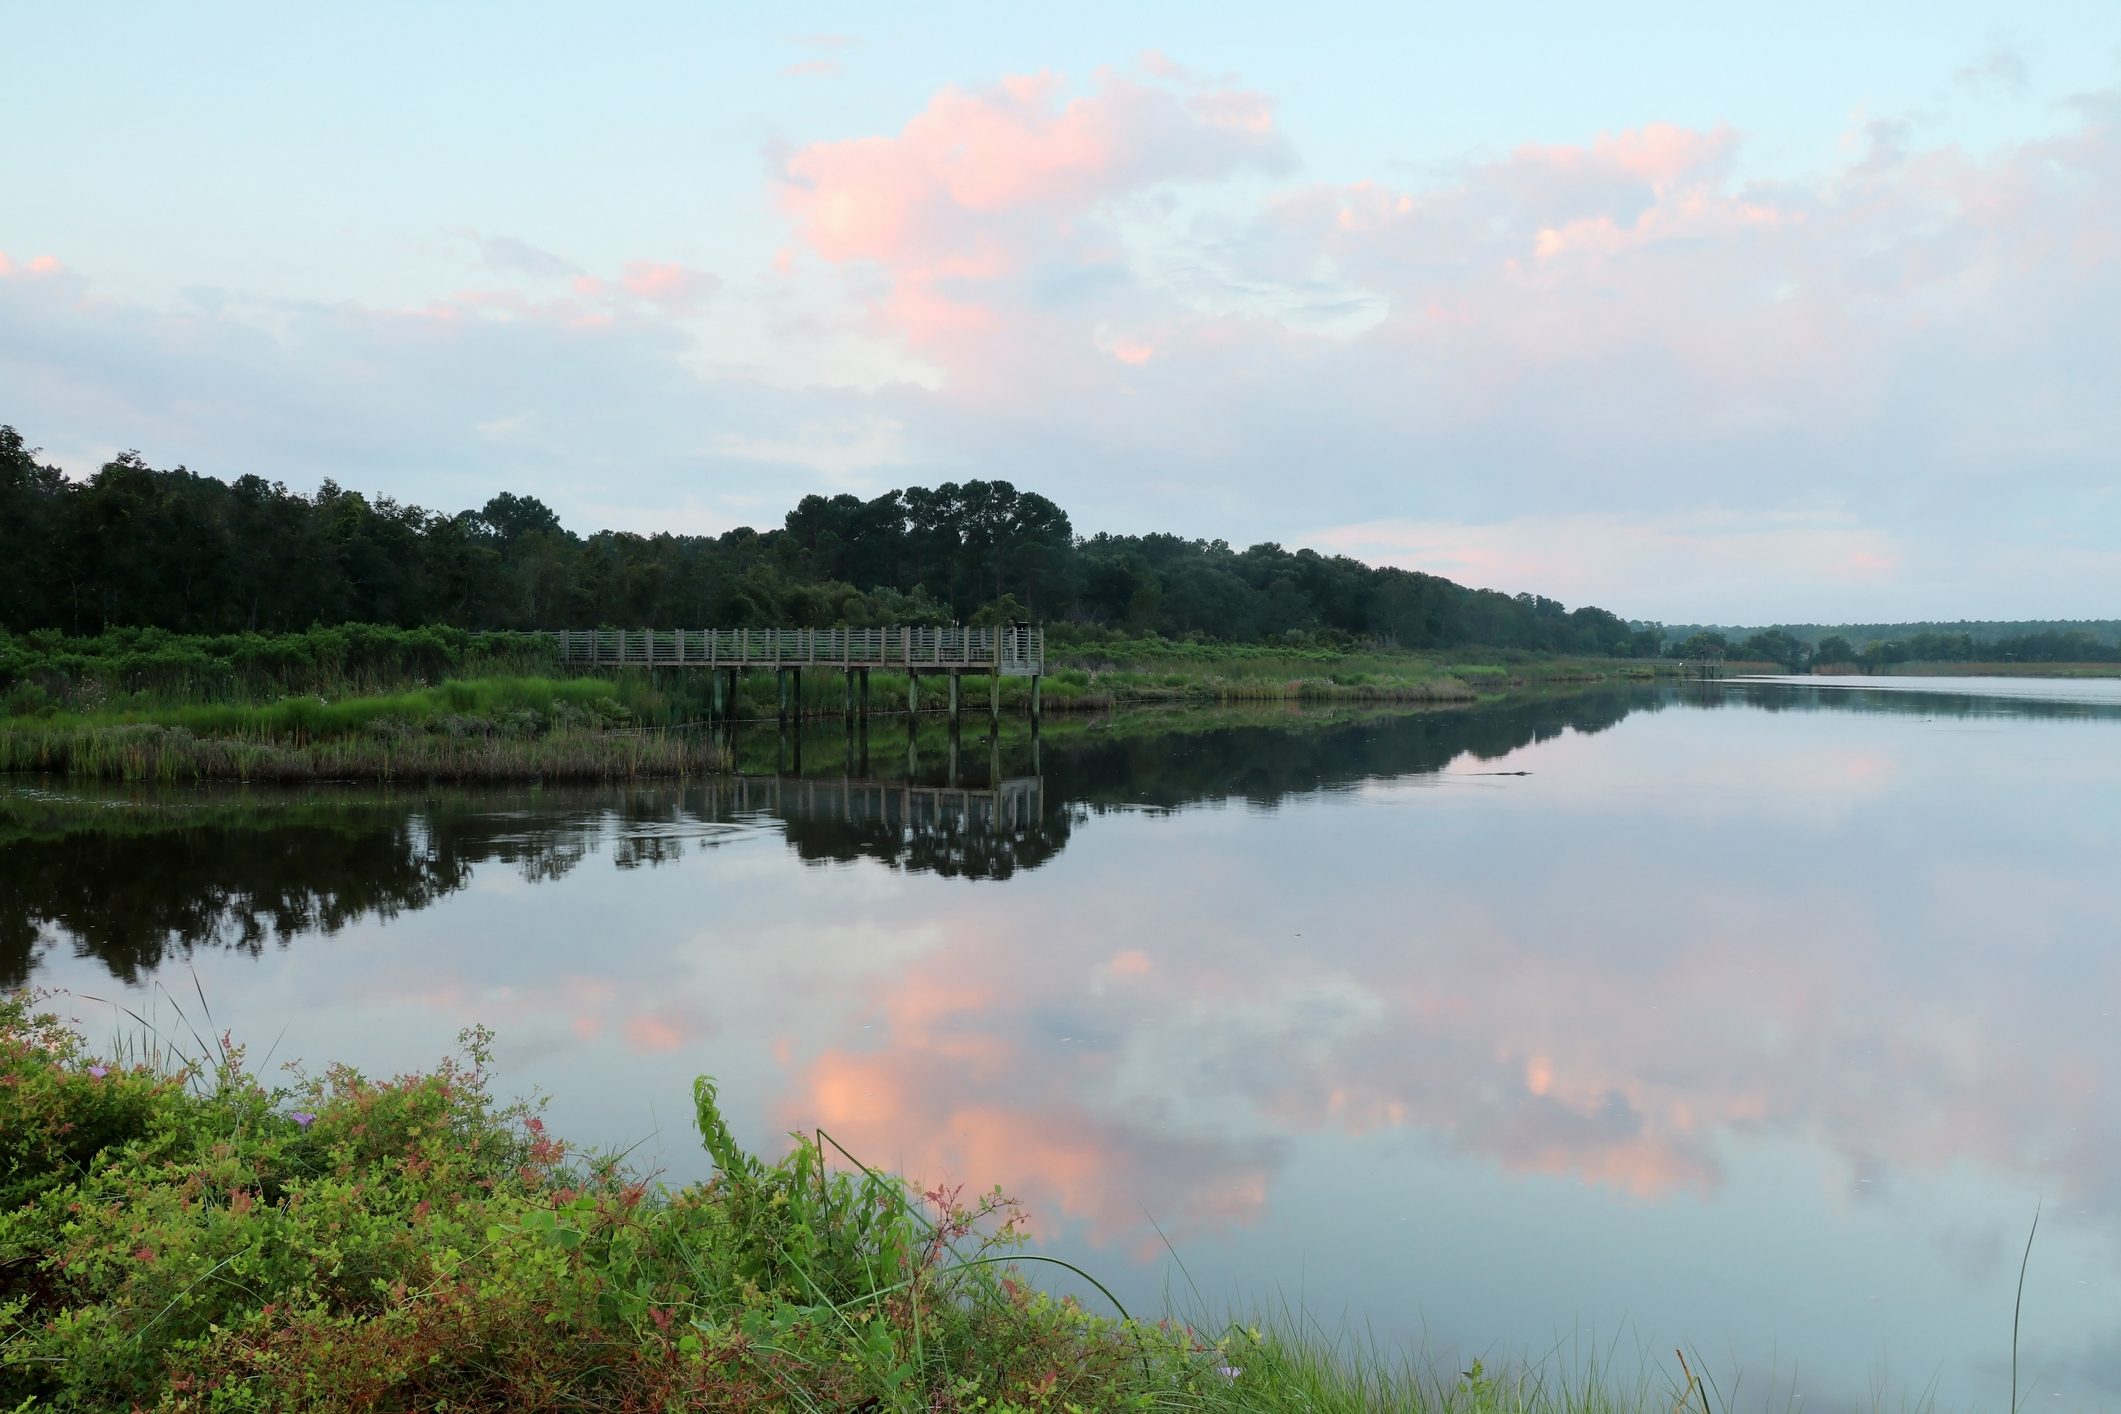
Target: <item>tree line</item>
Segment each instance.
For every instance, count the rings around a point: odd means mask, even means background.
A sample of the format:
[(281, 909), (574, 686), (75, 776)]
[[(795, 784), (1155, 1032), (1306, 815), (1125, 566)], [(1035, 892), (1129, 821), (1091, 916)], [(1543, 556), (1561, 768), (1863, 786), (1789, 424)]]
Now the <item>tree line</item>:
[(1410, 648), (1483, 647), (1623, 656), (1658, 656), (1665, 636), (1593, 606), (1571, 609), (1548, 597), (1471, 589), (1437, 576), (1265, 543), (1246, 548), (1170, 534), (1080, 536), (1055, 502), (996, 479), (903, 488), (873, 498), (805, 496), (777, 528), (738, 528), (716, 536), (571, 531), (537, 498), (503, 492), (478, 509), (448, 514), (326, 483), (309, 495), (250, 474), (228, 483), (184, 468), (158, 469), (127, 452), (79, 482), (44, 463), (13, 427), (0, 427), (0, 629), (87, 634), (122, 625), (200, 634), (297, 630), (320, 624), (445, 625), (466, 629), (978, 623), (1024, 618), (1094, 630), (1243, 642), (1375, 643)]
[(1908, 663), (2121, 663), (2121, 644), (2101, 637), (2092, 628), (2071, 626), (1979, 637), (1969, 632), (1918, 632), (1899, 637), (1870, 638), (1858, 645), (1846, 634), (1828, 632), (1812, 642), (1787, 629), (1764, 630), (1741, 639), (1717, 630), (1698, 630), (1670, 645), (1670, 655), (1688, 659), (1730, 659), (1781, 664), (1796, 672), (1815, 667), (1854, 667), (1862, 671)]

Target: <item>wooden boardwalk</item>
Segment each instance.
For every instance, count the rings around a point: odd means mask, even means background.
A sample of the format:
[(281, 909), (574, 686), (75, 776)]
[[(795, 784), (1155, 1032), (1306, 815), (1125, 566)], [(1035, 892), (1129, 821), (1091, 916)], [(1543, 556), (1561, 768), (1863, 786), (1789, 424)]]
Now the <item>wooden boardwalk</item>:
[(918, 712), (921, 676), (947, 677), (950, 715), (957, 717), (961, 706), (961, 678), (969, 674), (990, 678), (990, 712), (1000, 715), (1000, 680), (1007, 677), (1029, 678), (1032, 717), (1040, 716), (1040, 688), (1045, 669), (1043, 628), (1021, 624), (995, 628), (912, 628), (629, 630), (553, 631), (562, 664), (708, 670), (714, 674), (714, 710), (717, 715), (736, 698), (736, 673), (755, 670), (774, 671), (780, 678), (780, 716), (785, 719), (800, 696), (800, 674), (805, 668), (845, 673), (847, 713), (869, 712), (869, 672), (876, 668), (908, 675), (908, 712)]

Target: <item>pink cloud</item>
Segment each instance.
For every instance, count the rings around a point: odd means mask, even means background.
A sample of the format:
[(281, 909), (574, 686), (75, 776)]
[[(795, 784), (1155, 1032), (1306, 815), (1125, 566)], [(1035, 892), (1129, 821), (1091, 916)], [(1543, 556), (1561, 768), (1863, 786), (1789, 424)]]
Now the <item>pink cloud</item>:
[(1700, 183), (1719, 179), (1729, 171), (1738, 141), (1735, 131), (1724, 125), (1704, 133), (1668, 123), (1652, 123), (1638, 129), (1597, 136), (1589, 145), (1522, 146), (1513, 153), (1507, 167), (1518, 170), (1546, 169), (1557, 174), (1609, 177), (1622, 175), (1655, 187), (1668, 187), (1689, 181)]
[(986, 90), (944, 89), (896, 135), (814, 143), (790, 155), (782, 169), (778, 197), (802, 244), (831, 264), (867, 263), (881, 267), (892, 284), (875, 308), (886, 326), (925, 352), (962, 355), (985, 334), (1005, 328), (992, 317), (995, 303), (1024, 304), (1018, 281), (1035, 269), (1112, 259), (1112, 247), (1097, 226), (1112, 202), (1166, 183), (1219, 179), (1247, 167), (1273, 168), (1287, 162), (1268, 103), (1257, 95), (1222, 91), (1185, 94), (1108, 75), (1090, 95), (1066, 99), (1058, 75), (1015, 75)]
[(779, 70), (783, 77), (828, 77), (838, 75), (844, 68), (837, 60), (823, 59), (811, 59), (790, 64)]
[(665, 1053), (681, 1050), (697, 1037), (696, 1029), (683, 1019), (664, 1014), (648, 1014), (627, 1019), (622, 1028), (626, 1045), (635, 1052), (650, 1054)]
[(678, 263), (636, 260), (627, 262), (619, 281), (620, 286), (630, 294), (670, 313), (683, 313), (692, 311), (719, 287), (720, 281), (711, 274)]
[(0, 251), (0, 278), (25, 275), (51, 277), (67, 273), (66, 265), (56, 257), (49, 254), (39, 255), (19, 264), (10, 259), (5, 251)]

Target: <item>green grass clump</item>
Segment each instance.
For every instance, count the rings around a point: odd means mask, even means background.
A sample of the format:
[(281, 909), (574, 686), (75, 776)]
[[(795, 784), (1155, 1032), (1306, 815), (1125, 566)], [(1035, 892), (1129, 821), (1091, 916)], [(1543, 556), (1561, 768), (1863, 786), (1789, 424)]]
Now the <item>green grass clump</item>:
[(1177, 1322), (1095, 1315), (1024, 1280), (1028, 1264), (1095, 1288), (1087, 1274), (1019, 1248), (1020, 1211), (999, 1192), (926, 1191), (855, 1163), (822, 1134), (800, 1135), (777, 1162), (746, 1153), (730, 1133), (711, 1080), (695, 1083), (694, 1117), (716, 1173), (710, 1181), (671, 1190), (575, 1150), (548, 1132), (534, 1105), (498, 1103), (488, 1091), (489, 1034), (471, 1030), (434, 1070), (376, 1080), (341, 1065), (268, 1087), (236, 1045), (188, 1030), (192, 1051), (154, 1031), (99, 1054), (72, 1028), (16, 992), (0, 999), (0, 1408), (12, 1410), (871, 1410), (875, 1411), (1302, 1410), (1596, 1411), (1671, 1407), (1671, 1393), (1643, 1385), (1617, 1398), (1595, 1379), (1567, 1383), (1528, 1369), (1434, 1376), (1373, 1350), (1321, 1344), (1292, 1319), (1265, 1330), (1226, 1324), (1218, 1337)]

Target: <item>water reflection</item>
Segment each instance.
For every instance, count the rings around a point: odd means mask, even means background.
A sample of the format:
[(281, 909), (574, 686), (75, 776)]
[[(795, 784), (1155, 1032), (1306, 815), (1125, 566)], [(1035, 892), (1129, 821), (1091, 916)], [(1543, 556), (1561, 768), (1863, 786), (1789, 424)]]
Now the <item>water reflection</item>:
[[(0, 797), (0, 913), (16, 973), (84, 987), (193, 949), (221, 1015), (251, 1008), (268, 1034), (291, 1020), (306, 1052), (397, 1066), (472, 1019), (501, 1025), (512, 1073), (552, 1088), (567, 1131), (630, 1143), (705, 1069), (721, 1075), (750, 1137), (820, 1123), (862, 1154), (927, 1177), (1004, 1183), (1131, 1295), (1155, 1297), (1166, 1233), (1209, 1294), (1279, 1283), (1389, 1333), (1534, 1347), (1565, 1327), (1629, 1321), (1648, 1343), (1802, 1352), (1813, 1406), (1889, 1368), (1984, 1400), (1999, 1373), (2015, 1248), (2035, 1200), (2048, 1202), (2028, 1305), (2028, 1351), (2072, 1408), (2121, 1398), (2101, 1313), (2121, 1299), (2121, 962), (2110, 852), (2121, 827), (2121, 707), (1730, 683), (1611, 692), (1462, 712), (1147, 717), (951, 735), (940, 726), (739, 738), (747, 780), (584, 793), (159, 797), (122, 813), (83, 793)], [(666, 1131), (663, 1162), (696, 1166), (681, 1118)]]
[(1589, 733), (1666, 701), (1660, 694), (1610, 693), (1438, 714), (1154, 714), (1113, 722), (963, 733), (935, 722), (875, 730), (745, 731), (730, 738), (742, 774), (680, 785), (395, 793), (328, 786), (305, 791), (0, 789), (0, 986), (26, 982), (37, 947), (63, 942), (128, 983), (201, 946), (255, 953), (304, 935), (333, 936), (358, 919), (388, 920), (464, 888), (478, 864), (506, 864), (528, 881), (559, 879), (606, 847), (620, 870), (672, 862), (736, 823), (770, 820), (805, 862), (876, 862), (945, 876), (1000, 880), (1051, 859), (1086, 815), (1120, 806), (1178, 807), (1237, 798), (1264, 808), (1292, 795), (1441, 770), (1462, 754), (1485, 761), (1570, 729)]

